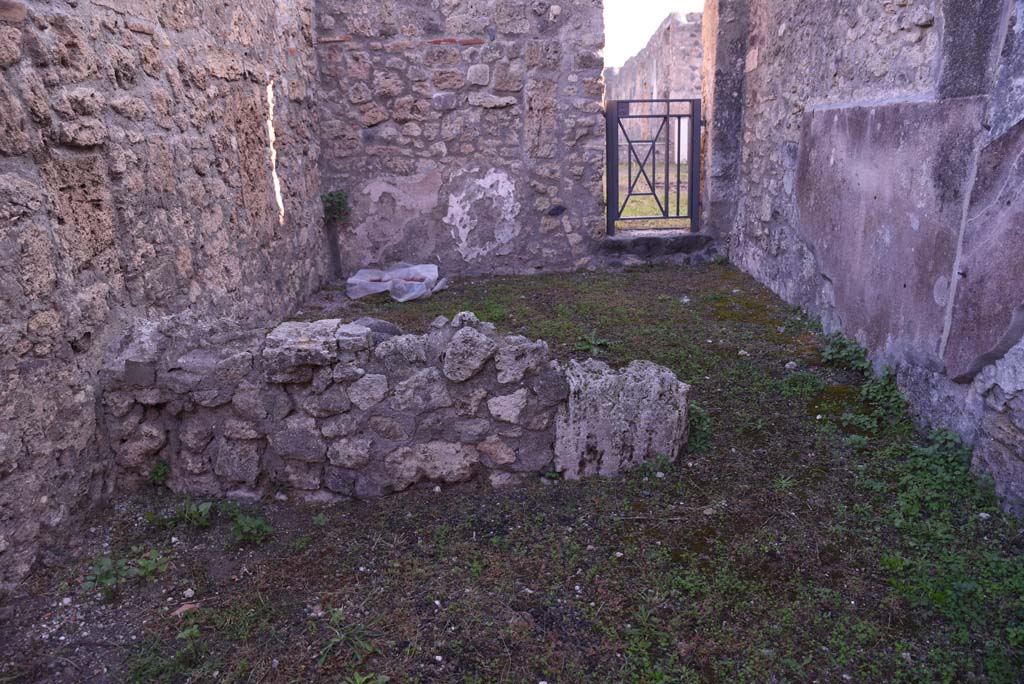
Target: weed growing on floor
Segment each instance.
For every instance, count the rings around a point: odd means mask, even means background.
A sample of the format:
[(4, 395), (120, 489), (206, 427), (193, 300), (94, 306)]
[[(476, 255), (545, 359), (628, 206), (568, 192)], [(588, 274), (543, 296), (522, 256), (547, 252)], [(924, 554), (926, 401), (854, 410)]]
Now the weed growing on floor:
[(133, 547), (132, 552), (138, 556), (130, 559), (105, 556), (95, 559), (82, 584), (82, 590), (86, 592), (99, 591), (104, 599), (110, 601), (116, 597), (121, 584), (132, 579), (153, 580), (159, 573), (166, 572), (170, 563), (156, 550), (145, 551), (140, 547)]
[(876, 417), (881, 420), (896, 418), (904, 415), (908, 409), (908, 405), (899, 388), (897, 382), (895, 372), (888, 368), (882, 375), (870, 377), (861, 388), (861, 399), (872, 406)]
[(849, 369), (867, 377), (873, 373), (872, 363), (868, 360), (866, 350), (855, 341), (850, 339), (839, 333), (835, 333), (826, 337), (821, 354), (823, 360), (832, 364)]
[(168, 461), (160, 459), (153, 467), (150, 471), (148, 477), (149, 483), (155, 486), (162, 486), (166, 484), (171, 472), (171, 468)]
[(612, 342), (599, 337), (596, 329), (584, 335), (579, 336), (575, 348), (576, 351), (592, 356), (600, 356), (611, 346)]
[(165, 572), (169, 566), (168, 560), (159, 552), (155, 550), (145, 551), (140, 547), (134, 547), (133, 552), (139, 555), (133, 560), (133, 566), (128, 568), (128, 573), (130, 577), (136, 577), (147, 580), (152, 580), (160, 573)]
[(201, 529), (210, 527), (212, 523), (213, 506), (212, 502), (202, 502), (197, 504), (190, 500), (186, 500), (185, 504), (179, 514), (178, 519), (185, 525), (189, 527)]
[(810, 399), (819, 394), (827, 387), (827, 382), (813, 373), (803, 372), (796, 372), (787, 376), (780, 384), (780, 392), (782, 396), (788, 399)]
[(233, 521), (232, 534), (238, 543), (246, 543), (261, 547), (270, 537), (274, 530), (266, 520), (260, 517), (247, 514), (236, 508), (229, 508), (227, 515)]
[(95, 560), (82, 585), (83, 591), (90, 592), (96, 590), (100, 591), (104, 599), (110, 601), (116, 596), (119, 584), (128, 578), (129, 565), (125, 559), (115, 559), (109, 556), (105, 556)]
[(711, 440), (713, 433), (713, 423), (710, 413), (700, 405), (691, 402), (688, 415), (689, 427), (689, 439), (687, 447), (689, 452), (696, 454), (706, 453), (710, 450)]

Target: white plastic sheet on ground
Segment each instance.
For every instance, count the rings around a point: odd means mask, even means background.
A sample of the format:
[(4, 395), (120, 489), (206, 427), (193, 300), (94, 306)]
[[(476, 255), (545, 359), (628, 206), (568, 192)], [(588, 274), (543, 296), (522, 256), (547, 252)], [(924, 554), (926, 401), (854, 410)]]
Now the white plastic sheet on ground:
[(405, 263), (397, 263), (386, 270), (370, 269), (363, 269), (347, 280), (347, 296), (352, 299), (358, 299), (377, 293), (390, 292), (392, 298), (401, 303), (429, 297), (434, 293), (447, 288), (447, 279), (439, 279), (439, 271), (437, 265), (413, 265)]

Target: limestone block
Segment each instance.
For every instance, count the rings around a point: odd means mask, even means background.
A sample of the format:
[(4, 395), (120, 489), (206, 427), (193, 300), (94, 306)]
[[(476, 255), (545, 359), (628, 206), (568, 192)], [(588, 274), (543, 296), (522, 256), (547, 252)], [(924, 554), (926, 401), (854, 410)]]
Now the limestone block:
[(367, 437), (353, 437), (332, 442), (328, 451), (328, 460), (332, 466), (354, 469), (363, 467), (370, 461), (372, 445), (372, 440)]
[(288, 322), (280, 324), (268, 335), (262, 355), (269, 379), (278, 376), (287, 376), (289, 372), (307, 366), (323, 366), (328, 365), (337, 359), (339, 339), (336, 334), (341, 321), (336, 319), (330, 319), (310, 323), (300, 322)]
[(670, 370), (649, 362), (635, 361), (622, 371), (614, 371), (606, 364), (592, 359), (582, 363), (571, 361), (566, 372), (569, 388), (569, 402), (559, 410), (556, 429), (555, 468), (570, 480), (592, 475), (610, 476), (660, 457), (674, 460), (688, 439), (688, 386), (677, 379)]
[(516, 452), (504, 441), (499, 437), (492, 435), (476, 446), (478, 451), (492, 463), (497, 466), (508, 465), (514, 463), (516, 459)]
[(423, 479), (449, 483), (467, 480), (472, 476), (473, 466), (479, 462), (479, 452), (472, 446), (440, 441), (436, 441), (420, 445), (398, 449), (387, 456), (385, 460), (385, 467), (395, 482), (394, 487), (400, 491)]
[(302, 401), (302, 409), (310, 415), (317, 418), (326, 418), (347, 412), (351, 408), (352, 403), (347, 392), (343, 386), (333, 385), (321, 394), (313, 394)]
[(352, 402), (361, 410), (367, 410), (379, 403), (386, 397), (389, 386), (387, 376), (379, 374), (369, 374), (354, 382), (348, 389), (348, 395)]
[(397, 411), (404, 411), (423, 412), (452, 406), (453, 402), (441, 373), (436, 368), (428, 368), (421, 371), (399, 384), (395, 389), (391, 404), (393, 409)]
[(498, 348), (498, 344), (472, 327), (462, 327), (452, 338), (445, 352), (443, 366), (443, 373), (449, 379), (455, 382), (464, 382), (475, 376), (495, 353)]
[(255, 485), (261, 471), (260, 463), (264, 445), (263, 441), (258, 439), (226, 439), (219, 447), (214, 463), (214, 473), (232, 483), (239, 483), (251, 486)]
[(486, 86), (490, 83), (490, 67), (486, 64), (475, 64), (469, 67), (466, 77), (466, 82), (471, 85)]
[(468, 98), (468, 102), (471, 106), (480, 107), (487, 109), (500, 109), (515, 106), (518, 102), (517, 98), (510, 96), (500, 96), (489, 93), (471, 93)]
[(364, 325), (352, 324), (345, 324), (338, 326), (335, 335), (338, 350), (342, 352), (354, 352), (369, 351), (372, 347), (372, 330)]
[(533, 341), (521, 336), (511, 336), (504, 339), (501, 344), (496, 356), (496, 365), (498, 372), (498, 382), (502, 384), (521, 382), (527, 374), (539, 372), (545, 365), (549, 357), (549, 350), (547, 344), (542, 341)]
[(282, 429), (269, 435), (270, 445), (275, 455), (283, 460), (294, 460), (310, 462), (319, 462), (324, 460), (327, 447), (319, 431), (313, 418), (301, 414), (297, 414), (287, 418)]
[(518, 423), (526, 407), (529, 396), (529, 390), (523, 388), (511, 394), (492, 398), (487, 401), (487, 405), (490, 412), (496, 419), (511, 423)]
[(148, 421), (139, 426), (131, 438), (116, 448), (116, 460), (119, 465), (129, 470), (142, 471), (167, 443), (167, 432), (163, 425), (156, 421)]

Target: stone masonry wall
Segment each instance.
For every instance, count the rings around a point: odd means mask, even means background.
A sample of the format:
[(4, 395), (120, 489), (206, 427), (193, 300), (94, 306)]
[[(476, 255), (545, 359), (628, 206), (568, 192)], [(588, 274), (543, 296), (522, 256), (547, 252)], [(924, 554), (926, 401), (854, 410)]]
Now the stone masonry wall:
[(660, 25), (644, 48), (620, 68), (607, 68), (604, 73), (606, 86), (605, 100), (652, 99), (696, 99), (701, 97), (701, 72), (703, 59), (702, 38), (702, 19), (700, 14), (687, 14), (684, 18), (674, 12)]
[[(1024, 389), (1020, 339), (1024, 329), (1022, 202), (1024, 143), (1024, 100), (1018, 85), (1023, 77), (1022, 0), (896, 0), (889, 2), (802, 3), (795, 0), (709, 0), (718, 42), (712, 60), (714, 113), (705, 206), (713, 231), (730, 236), (730, 258), (789, 301), (819, 312), (828, 330), (842, 330), (868, 347), (877, 366), (893, 365), (921, 418), (933, 425), (954, 428), (975, 446), (977, 468), (993, 475), (1009, 507), (1024, 511)], [(734, 165), (727, 137), (732, 130), (741, 137), (741, 161)], [(746, 45), (735, 38), (737, 23), (745, 23)], [(737, 45), (744, 47), (739, 60), (729, 53)]]
[(323, 122), (323, 190), (348, 190), (354, 207), (352, 222), (339, 237), (342, 272), (348, 276), (357, 268), (399, 261), (439, 264), (443, 274), (528, 273), (540, 270), (565, 270), (588, 264), (595, 237), (603, 233), (602, 189), (604, 142), (602, 66), (603, 31), (602, 0), (432, 0), (318, 0), (321, 115)]
[[(319, 219), (318, 137), (314, 97), (316, 69), (310, 0), (259, 0), (218, 2), (123, 0), (0, 0), (0, 587), (24, 574), (36, 556), (39, 538), (67, 522), (111, 490), (114, 477), (97, 428), (98, 370), (133, 319), (178, 315), (182, 322), (227, 316), (260, 319), (282, 315), (323, 281), (326, 261)], [(274, 160), (281, 194), (275, 191)]]
[(283, 493), (311, 501), (328, 501), (343, 496), (374, 497), (422, 483), (455, 483), (484, 473), (494, 486), (516, 483), (526, 475), (557, 471), (572, 479), (587, 475), (611, 475), (662, 456), (673, 460), (687, 440), (687, 388), (671, 371), (648, 362), (636, 362), (619, 372), (596, 360), (564, 366), (551, 360), (546, 343), (517, 336), (502, 337), (469, 312), (450, 320), (439, 318), (425, 335), (409, 335), (381, 320), (287, 322), (269, 332), (203, 334), (202, 341), (182, 342), (152, 330), (141, 334), (136, 347), (149, 350), (149, 356), (127, 355), (108, 377), (103, 402), (105, 432), (125, 484), (142, 483), (161, 460), (171, 466), (168, 485), (177, 492), (250, 499)]

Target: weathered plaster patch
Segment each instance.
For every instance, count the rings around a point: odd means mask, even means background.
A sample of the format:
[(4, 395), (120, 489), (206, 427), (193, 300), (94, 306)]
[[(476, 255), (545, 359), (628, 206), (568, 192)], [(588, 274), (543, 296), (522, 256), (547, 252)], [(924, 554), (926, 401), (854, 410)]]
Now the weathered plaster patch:
[[(502, 247), (508, 246), (523, 231), (517, 220), (522, 207), (517, 199), (515, 183), (507, 172), (491, 168), (482, 178), (473, 178), (480, 170), (474, 169), (459, 175), (467, 178), (462, 192), (457, 191), (450, 194), (448, 212), (443, 221), (452, 227), (451, 234), (456, 241), (456, 248), (465, 261), (474, 261), (492, 254), (500, 254)], [(451, 180), (455, 184), (459, 184), (461, 179), (457, 176)]]
[(363, 194), (367, 195), (372, 203), (377, 204), (380, 200), (382, 195), (388, 194), (393, 198), (397, 206), (413, 211), (422, 212), (428, 212), (439, 205), (439, 193), (442, 182), (441, 174), (434, 165), (430, 165), (413, 176), (405, 177), (388, 177), (376, 179), (368, 183), (363, 189)]

